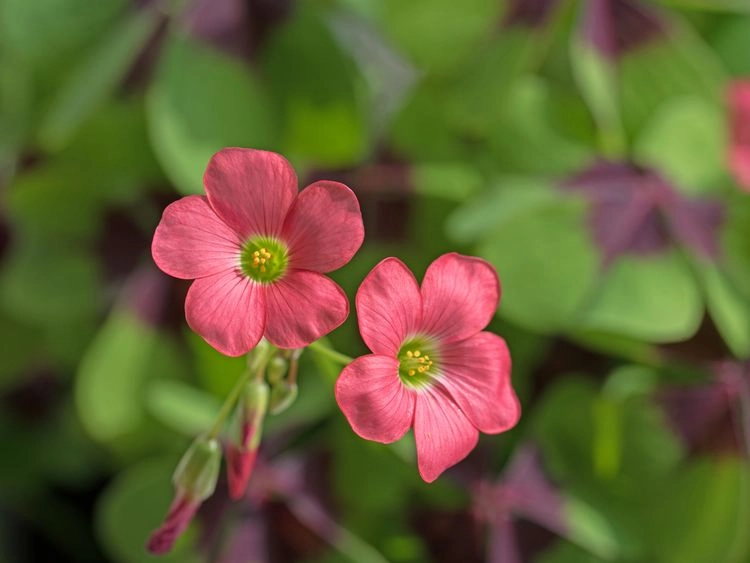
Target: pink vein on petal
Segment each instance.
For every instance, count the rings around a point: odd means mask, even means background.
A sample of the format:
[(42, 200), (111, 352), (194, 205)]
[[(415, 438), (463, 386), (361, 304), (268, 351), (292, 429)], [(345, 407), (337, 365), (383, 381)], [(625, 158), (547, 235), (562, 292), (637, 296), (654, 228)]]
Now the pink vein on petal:
[(204, 197), (198, 196), (188, 196), (170, 204), (164, 211), (162, 218), (155, 232), (152, 244), (152, 254), (155, 262), (160, 269), (172, 276), (184, 279), (192, 279), (211, 275), (234, 268), (238, 263), (241, 244), (238, 235), (217, 216)]
[(506, 343), (501, 337), (489, 332), (482, 332), (465, 340), (444, 346), (441, 353), (440, 362), (442, 374), (440, 381), (471, 422), (484, 433), (493, 434), (503, 432), (513, 427), (520, 417), (520, 404), (510, 382), (511, 364), (510, 356)]
[(199, 279), (192, 284), (186, 298), (185, 307), (188, 324), (210, 344), (223, 354), (231, 356), (243, 355), (253, 348), (262, 337), (266, 321), (264, 288), (234, 271), (230, 271)]
[(348, 300), (342, 289), (328, 277), (315, 272), (294, 269), (281, 279), (267, 286), (267, 317), (266, 336), (271, 343), (283, 348), (301, 348), (320, 338), (340, 325), (346, 320), (349, 310)]
[(495, 270), (489, 263), (482, 259), (451, 253), (439, 257), (428, 267), (421, 287), (424, 315), (422, 323), (423, 330), (445, 342), (455, 341), (474, 335), (487, 326), (496, 311), (500, 294), (500, 284)]
[(288, 242), (290, 249), (290, 264), (292, 268), (308, 270), (324, 273), (338, 269), (350, 261), (363, 242), (364, 230), (358, 201), (354, 193), (344, 184), (328, 181), (319, 181), (302, 190), (292, 206), (284, 224), (282, 238)]
[(220, 151), (211, 158), (204, 175), (204, 184), (208, 200), (218, 216), (239, 233), (240, 237), (244, 240), (253, 235), (268, 236), (276, 236), (280, 234), (285, 217), (297, 193), (297, 177), (291, 165), (280, 155), (270, 152), (250, 149), (228, 148)]
[(377, 355), (368, 355), (356, 359), (344, 368), (336, 383), (335, 393), (337, 402), (356, 433), (363, 438), (384, 443), (391, 443), (401, 438), (412, 425), (415, 400), (415, 392), (405, 388), (398, 377), (398, 361), (392, 357)]
[(421, 326), (422, 310), (422, 300), (417, 282), (410, 270), (397, 258), (387, 258), (374, 267), (362, 283), (357, 293), (356, 304), (361, 335), (370, 350), (378, 354), (395, 356), (406, 337), (417, 332)]
[(477, 444), (479, 432), (457, 405), (437, 384), (419, 393), (416, 402), (414, 420), (414, 431), (417, 453), (419, 473), (426, 482), (432, 482), (446, 469), (464, 459)]

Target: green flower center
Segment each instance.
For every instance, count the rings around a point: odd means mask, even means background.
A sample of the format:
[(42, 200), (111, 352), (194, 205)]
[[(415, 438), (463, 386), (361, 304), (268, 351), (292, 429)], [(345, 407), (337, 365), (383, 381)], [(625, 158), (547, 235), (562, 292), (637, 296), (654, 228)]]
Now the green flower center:
[(424, 338), (414, 338), (405, 341), (399, 350), (397, 357), (399, 364), (399, 376), (402, 382), (408, 386), (417, 388), (422, 387), (430, 383), (438, 373), (436, 352), (433, 344), (428, 340)]
[(282, 242), (272, 238), (262, 237), (257, 237), (248, 240), (243, 244), (240, 257), (241, 267), (244, 274), (259, 283), (270, 283), (278, 279), (286, 272), (288, 264), (288, 249)]

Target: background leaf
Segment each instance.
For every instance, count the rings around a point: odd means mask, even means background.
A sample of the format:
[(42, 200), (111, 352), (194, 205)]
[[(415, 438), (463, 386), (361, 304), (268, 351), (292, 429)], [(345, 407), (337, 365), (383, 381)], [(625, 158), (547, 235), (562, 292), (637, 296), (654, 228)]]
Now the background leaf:
[[(597, 266), (596, 254), (581, 226), (584, 209), (581, 202), (567, 201), (525, 211), (504, 222), (491, 237), (479, 246), (479, 254), (490, 260), (497, 269), (503, 281), (503, 305), (499, 311), (502, 315), (526, 327), (545, 332), (559, 330), (568, 324), (590, 290)], [(563, 254), (567, 260), (562, 264), (557, 258)]]
[(158, 72), (148, 97), (149, 132), (155, 153), (170, 178), (182, 194), (203, 193), (202, 175), (209, 158), (223, 146), (240, 146), (271, 149), (277, 145), (276, 127), (265, 90), (249, 68), (226, 56), (175, 32), (170, 35)]
[(127, 310), (115, 309), (107, 320), (82, 359), (76, 379), (76, 401), (81, 419), (88, 432), (96, 439), (107, 442), (130, 434), (145, 422), (144, 401), (144, 386), (147, 380), (160, 374), (179, 372), (176, 356), (168, 341), (163, 336), (146, 326)]

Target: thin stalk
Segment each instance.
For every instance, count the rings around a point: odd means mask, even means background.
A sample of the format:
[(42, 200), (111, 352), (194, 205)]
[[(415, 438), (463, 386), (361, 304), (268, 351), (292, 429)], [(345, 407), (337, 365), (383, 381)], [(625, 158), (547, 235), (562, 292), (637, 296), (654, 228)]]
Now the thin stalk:
[(263, 379), (267, 363), (276, 351), (275, 347), (269, 347), (269, 351), (257, 361), (257, 368), (254, 374), (251, 365), (253, 360), (252, 356), (248, 356), (248, 366), (239, 378), (225, 400), (217, 416), (211, 429), (208, 434), (208, 439), (215, 439), (220, 433), (228, 416), (237, 402), (244, 387), (251, 375), (255, 375), (256, 378)]
[(287, 381), (291, 384), (295, 384), (297, 379), (298, 371), (298, 360), (299, 360), (298, 356), (291, 356), (289, 363), (289, 367), (287, 377)]
[(224, 425), (226, 419), (239, 398), (241, 392), (244, 386), (247, 382), (251, 374), (251, 371), (248, 367), (239, 378), (225, 400), (220, 410), (208, 435), (209, 440), (217, 437), (221, 431)]

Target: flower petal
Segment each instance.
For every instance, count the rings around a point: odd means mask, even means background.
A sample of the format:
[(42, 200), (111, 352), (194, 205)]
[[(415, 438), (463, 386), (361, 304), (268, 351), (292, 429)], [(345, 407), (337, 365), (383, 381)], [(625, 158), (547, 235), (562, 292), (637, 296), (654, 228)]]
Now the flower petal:
[(325, 273), (338, 269), (350, 261), (363, 242), (364, 230), (359, 203), (354, 193), (344, 184), (328, 181), (319, 181), (301, 191), (288, 214), (283, 227), (282, 238), (289, 244), (291, 267)]
[(464, 459), (476, 445), (478, 440), (478, 431), (471, 423), (460, 409), (439, 386), (434, 386), (417, 394), (414, 421), (414, 427), (419, 473), (426, 482), (432, 482), (446, 469)]
[(500, 292), (500, 283), (494, 268), (486, 261), (478, 258), (449, 253), (438, 258), (428, 267), (422, 284), (423, 312), (422, 328), (425, 332), (446, 342), (464, 339), (477, 333), (487, 326), (494, 314), (498, 304)]
[(738, 80), (731, 83), (728, 90), (728, 97), (730, 132), (729, 163), (730, 169), (739, 185), (746, 191), (750, 191), (750, 80)]
[(447, 345), (441, 350), (440, 361), (441, 376), (440, 383), (449, 393), (468, 418), (480, 431), (490, 434), (503, 432), (513, 427), (520, 417), (520, 405), (510, 381), (511, 365), (511, 358), (505, 341), (497, 335), (487, 332), (482, 332), (470, 338)]
[(415, 333), (421, 322), (422, 310), (422, 301), (418, 284), (411, 271), (398, 258), (386, 258), (374, 267), (361, 284), (356, 297), (356, 305), (361, 336), (369, 349), (376, 353), (395, 357), (406, 336)]
[(252, 235), (275, 236), (280, 234), (285, 217), (297, 193), (297, 180), (295, 172), (286, 159), (276, 153), (257, 150), (237, 148), (226, 148), (215, 154), (209, 162), (204, 177), (204, 185), (208, 199), (218, 216), (239, 233), (243, 241)]
[(403, 437), (412, 424), (414, 412), (415, 395), (402, 384), (398, 375), (398, 362), (395, 358), (381, 355), (367, 355), (358, 358), (344, 368), (336, 383), (335, 392), (338, 404), (356, 434), (363, 438), (383, 443), (391, 443)]
[(266, 322), (266, 302), (264, 288), (234, 270), (195, 280), (191, 286), (186, 297), (185, 305), (186, 317), (189, 326), (218, 351), (229, 356), (239, 356), (248, 352), (256, 346), (263, 334)]
[(734, 147), (730, 149), (729, 163), (730, 169), (734, 175), (738, 184), (746, 191), (750, 191), (750, 146), (748, 147)]
[(267, 286), (267, 323), (265, 335), (270, 342), (282, 348), (301, 348), (327, 334), (344, 322), (348, 315), (349, 305), (346, 295), (340, 287), (329, 278), (319, 273), (301, 270), (293, 270), (281, 279)]
[(160, 269), (170, 275), (182, 279), (193, 279), (207, 276), (232, 269), (238, 265), (241, 244), (238, 235), (219, 218), (209, 204), (206, 198), (201, 196), (188, 196), (174, 202), (167, 207), (155, 232), (152, 244), (152, 254), (155, 262)]

